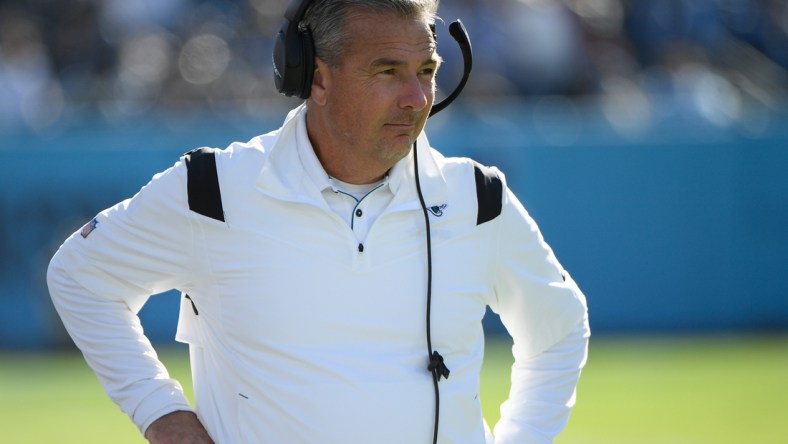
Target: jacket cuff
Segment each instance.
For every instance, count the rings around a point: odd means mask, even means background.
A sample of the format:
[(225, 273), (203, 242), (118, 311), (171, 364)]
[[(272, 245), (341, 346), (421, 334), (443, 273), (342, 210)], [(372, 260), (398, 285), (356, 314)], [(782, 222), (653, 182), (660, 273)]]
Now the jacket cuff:
[(150, 425), (155, 421), (165, 415), (177, 411), (193, 411), (192, 407), (186, 398), (180, 385), (175, 380), (170, 380), (170, 384), (161, 387), (152, 393), (144, 399), (135, 410), (132, 416), (132, 420), (137, 426), (143, 436)]

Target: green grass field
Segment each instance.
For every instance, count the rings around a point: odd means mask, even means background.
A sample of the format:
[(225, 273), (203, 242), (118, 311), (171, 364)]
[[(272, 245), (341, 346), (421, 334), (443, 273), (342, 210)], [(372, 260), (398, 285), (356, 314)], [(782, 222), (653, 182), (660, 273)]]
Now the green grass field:
[[(592, 340), (589, 361), (578, 388), (578, 403), (564, 433), (556, 440), (557, 444), (734, 444), (752, 443), (767, 444), (788, 443), (788, 336), (739, 336), (626, 338), (601, 336)], [(0, 353), (0, 443), (119, 444), (139, 444), (145, 442), (130, 422), (105, 396), (96, 379), (77, 353), (37, 354)], [(484, 414), (491, 425), (499, 418), (498, 407), (508, 391), (508, 368), (511, 363), (508, 345), (494, 342), (489, 345), (482, 377)], [(161, 356), (174, 376), (188, 384), (188, 364), (184, 348), (162, 351)]]

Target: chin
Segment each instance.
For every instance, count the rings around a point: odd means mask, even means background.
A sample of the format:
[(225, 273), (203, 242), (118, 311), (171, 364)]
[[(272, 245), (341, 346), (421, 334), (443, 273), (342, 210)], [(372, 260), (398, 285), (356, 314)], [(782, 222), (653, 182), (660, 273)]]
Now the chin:
[(403, 141), (396, 143), (390, 145), (383, 150), (382, 154), (385, 160), (390, 162), (392, 165), (408, 155), (411, 150), (413, 144), (409, 137), (407, 141)]

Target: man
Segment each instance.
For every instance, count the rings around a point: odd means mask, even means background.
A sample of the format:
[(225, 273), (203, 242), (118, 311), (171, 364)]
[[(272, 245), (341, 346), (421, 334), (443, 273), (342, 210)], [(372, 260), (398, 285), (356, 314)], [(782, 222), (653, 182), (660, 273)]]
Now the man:
[[(108, 392), (152, 443), (417, 443), (435, 440), (442, 443), (548, 443), (563, 428), (568, 418), (589, 335), (584, 297), (545, 243), (533, 221), (505, 185), (497, 203), (500, 211), (480, 223), (473, 161), (445, 158), (430, 147), (422, 131), (433, 103), (438, 56), (432, 31), (438, 0), (326, 0), (313, 3), (303, 19), (315, 39), (315, 67), (308, 100), (289, 114), (281, 129), (211, 154), (222, 200), (220, 212), (201, 211), (196, 201), (204, 197), (192, 178), (199, 153), (192, 153), (155, 178), (135, 196), (103, 212), (65, 242), (50, 263), (48, 278), (52, 298), (68, 330)], [(184, 292), (177, 339), (190, 344), (196, 414), (157, 358), (135, 315), (149, 295), (172, 287)], [(484, 342), (481, 320), (488, 305), (498, 313), (514, 340), (512, 390), (492, 435), (482, 418), (478, 389)], [(425, 358), (425, 287), (431, 286), (428, 339), (450, 374)], [(429, 207), (431, 253), (425, 254), (425, 214)], [(436, 376), (440, 409), (436, 419), (432, 374)]]

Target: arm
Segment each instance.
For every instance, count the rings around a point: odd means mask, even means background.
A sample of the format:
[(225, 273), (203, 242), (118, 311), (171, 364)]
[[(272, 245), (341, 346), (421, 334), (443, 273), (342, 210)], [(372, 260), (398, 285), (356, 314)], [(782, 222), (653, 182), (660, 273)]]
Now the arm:
[(508, 400), (501, 407), (501, 419), (495, 427), (496, 443), (552, 443), (555, 436), (561, 432), (568, 421), (571, 409), (575, 402), (575, 389), (587, 356), (587, 345), (589, 332), (587, 322), (583, 322), (563, 340), (536, 356), (524, 357), (514, 347), (515, 362), (512, 368), (511, 380), (512, 384)]
[(575, 399), (575, 388), (587, 355), (587, 345), (590, 334), (585, 297), (569, 275), (558, 262), (549, 246), (545, 243), (535, 223), (512, 193), (508, 190), (499, 221), (498, 256), (496, 260), (496, 297), (492, 307), (498, 314), (514, 341), (513, 352), (515, 360), (512, 370), (509, 398), (501, 407), (501, 418), (494, 430), (497, 444), (520, 443), (552, 443), (554, 438), (565, 426)]
[(143, 431), (157, 418), (172, 411), (191, 409), (178, 382), (169, 378), (168, 372), (158, 359), (155, 350), (143, 333), (139, 318), (122, 299), (96, 295), (74, 280), (68, 273), (61, 263), (60, 257), (56, 255), (50, 264), (48, 275), (48, 284), (55, 307), (72, 339), (83, 354), (89, 366), (93, 369), (107, 394), (133, 421)]
[(150, 295), (178, 286), (188, 281), (190, 239), (185, 207), (185, 169), (180, 164), (155, 178), (134, 197), (100, 213), (96, 218), (95, 229), (84, 236), (78, 232), (68, 238), (53, 258), (48, 269), (47, 280), (53, 302), (67, 330), (109, 395), (144, 433), (155, 420), (170, 412), (191, 409), (178, 382), (171, 379), (142, 330), (137, 313)]

